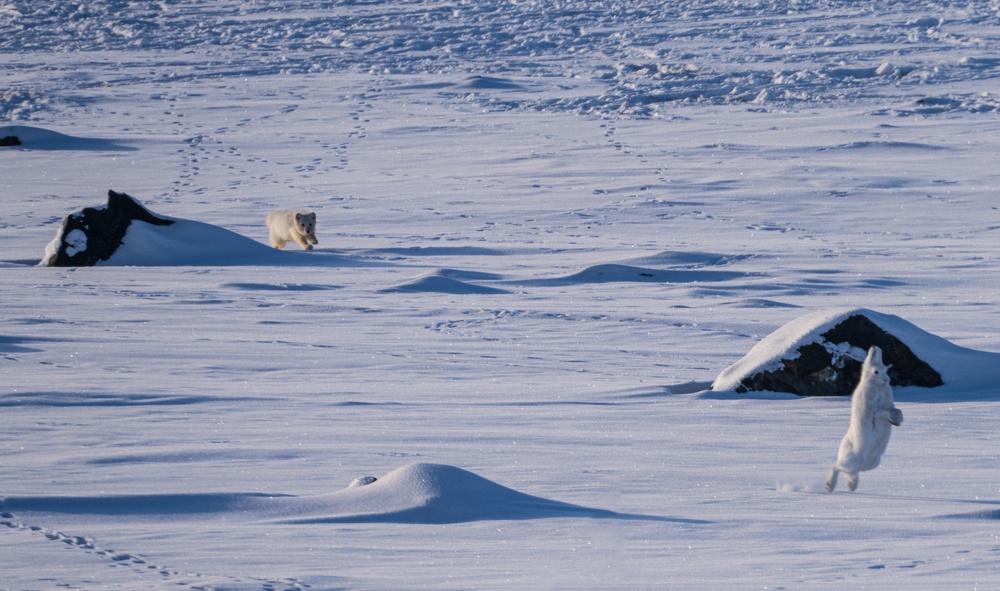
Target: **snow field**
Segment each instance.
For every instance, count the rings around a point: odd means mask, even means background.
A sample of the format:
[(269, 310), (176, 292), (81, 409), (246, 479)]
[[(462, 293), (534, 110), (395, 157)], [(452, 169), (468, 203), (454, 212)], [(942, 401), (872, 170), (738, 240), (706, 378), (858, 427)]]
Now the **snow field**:
[[(190, 1), (158, 4), (9, 2), (2, 5), (0, 135), (20, 134), (25, 146), (2, 150), (0, 369), (2, 589), (698, 589), (983, 588), (996, 578), (996, 402), (987, 371), (969, 365), (971, 387), (896, 391), (906, 422), (894, 432), (881, 467), (866, 474), (857, 493), (822, 494), (822, 482), (848, 421), (849, 402), (707, 391), (717, 376), (781, 326), (817, 311), (857, 306), (896, 316), (961, 347), (996, 353), (997, 232), (996, 7), (887, 1), (868, 7), (778, 1), (736, 6), (715, 2), (505, 3), (246, 3)], [(108, 188), (127, 192), (160, 214), (227, 229), (263, 246), (231, 250), (195, 231), (187, 252), (175, 244), (142, 253), (143, 265), (68, 269), (34, 268), (64, 215), (102, 203)], [(317, 211), (319, 249), (275, 254), (266, 245), (265, 213), (299, 206)], [(400, 513), (423, 506), (414, 498), (446, 499), (452, 523)], [(381, 488), (346, 488), (368, 474)], [(587, 509), (580, 515), (554, 512), (566, 503)], [(540, 499), (527, 507), (510, 502), (513, 494)]]

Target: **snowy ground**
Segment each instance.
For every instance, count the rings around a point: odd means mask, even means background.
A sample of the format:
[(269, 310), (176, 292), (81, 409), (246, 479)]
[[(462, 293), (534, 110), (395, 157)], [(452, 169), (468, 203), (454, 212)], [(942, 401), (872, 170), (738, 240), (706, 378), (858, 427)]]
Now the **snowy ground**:
[[(819, 492), (848, 422), (849, 400), (706, 392), (712, 380), (780, 326), (819, 310), (858, 306), (896, 315), (959, 346), (998, 353), (1000, 129), (1000, 18), (996, 2), (722, 2), (400, 2), (224, 1), (44, 3), (0, 0), (0, 136), (21, 136), (24, 146), (0, 149), (0, 282), (0, 426), (0, 589), (841, 589), (845, 588), (968, 589), (995, 587), (1000, 557), (996, 371), (992, 366), (974, 388), (897, 389), (896, 402), (905, 415), (878, 470), (862, 474), (858, 492)], [(262, 254), (236, 264), (214, 243), (145, 265), (65, 269), (34, 267), (65, 215), (104, 202), (108, 188), (130, 193), (158, 214), (213, 224), (266, 243), (265, 213), (276, 208), (311, 208), (319, 215), (317, 251)], [(353, 479), (370, 475), (379, 481), (348, 489)]]

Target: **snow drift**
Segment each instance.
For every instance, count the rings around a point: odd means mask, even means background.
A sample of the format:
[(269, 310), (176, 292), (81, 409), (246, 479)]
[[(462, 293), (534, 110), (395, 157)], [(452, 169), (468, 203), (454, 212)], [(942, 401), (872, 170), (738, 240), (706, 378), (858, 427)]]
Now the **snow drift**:
[(0, 126), (0, 138), (8, 140), (0, 144), (0, 146), (15, 147), (19, 149), (43, 151), (103, 151), (122, 152), (134, 151), (138, 149), (110, 139), (81, 137), (66, 134), (43, 128), (23, 125)]
[(662, 517), (625, 514), (552, 500), (516, 491), (458, 467), (429, 463), (412, 463), (397, 469), (380, 478), (364, 477), (356, 479), (344, 489), (324, 495), (301, 496), (248, 493), (212, 493), (85, 496), (71, 497), (10, 497), (0, 500), (0, 507), (10, 519), (27, 514), (55, 514), (83, 519), (98, 519), (102, 516), (129, 516), (134, 519), (159, 519), (166, 514), (173, 517), (202, 518), (209, 514), (217, 514), (227, 519), (275, 521), (290, 524), (355, 523), (377, 523), (443, 524), (490, 520), (518, 520), (562, 517), (673, 520)]
[(316, 498), (301, 506), (307, 512), (288, 520), (293, 523), (391, 522), (396, 523), (454, 523), (485, 520), (513, 520), (558, 517), (612, 517), (617, 515), (612, 511), (590, 508), (533, 496), (506, 487), (468, 471), (453, 466), (427, 463), (414, 463), (402, 467), (368, 484), (349, 487), (340, 491)]

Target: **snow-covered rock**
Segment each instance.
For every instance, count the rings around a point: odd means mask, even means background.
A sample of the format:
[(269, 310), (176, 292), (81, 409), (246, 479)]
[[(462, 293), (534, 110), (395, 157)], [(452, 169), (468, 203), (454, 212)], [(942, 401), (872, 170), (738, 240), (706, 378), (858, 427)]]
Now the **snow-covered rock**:
[(788, 323), (761, 341), (742, 359), (722, 372), (713, 383), (712, 389), (718, 391), (766, 391), (787, 392), (802, 395), (849, 395), (856, 384), (866, 352), (872, 345), (883, 349), (885, 362), (891, 366), (889, 373), (894, 386), (917, 386), (927, 388), (940, 386), (968, 372), (955, 360), (983, 353), (960, 348), (945, 340), (926, 332), (897, 316), (879, 313), (863, 308), (840, 308), (814, 313)]
[(168, 226), (174, 224), (174, 220), (154, 215), (129, 195), (109, 190), (107, 204), (101, 207), (89, 207), (66, 217), (55, 237), (47, 246), (40, 266), (67, 267), (92, 266), (109, 259), (117, 252), (134, 222), (140, 222), (153, 226)]

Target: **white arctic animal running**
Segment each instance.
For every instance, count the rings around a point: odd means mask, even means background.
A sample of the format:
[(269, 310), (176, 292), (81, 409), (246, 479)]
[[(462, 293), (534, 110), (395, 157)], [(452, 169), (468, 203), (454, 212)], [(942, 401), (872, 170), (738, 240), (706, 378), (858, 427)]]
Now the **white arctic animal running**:
[(848, 476), (848, 486), (851, 491), (856, 490), (860, 472), (871, 470), (879, 466), (881, 458), (887, 447), (892, 426), (899, 426), (903, 419), (902, 412), (895, 407), (888, 369), (882, 360), (882, 350), (873, 346), (868, 352), (862, 367), (860, 380), (852, 395), (852, 412), (849, 428), (840, 445), (837, 461), (831, 467), (826, 480), (826, 490), (831, 493), (836, 486), (838, 476), (841, 471)]
[(274, 248), (281, 249), (290, 241), (295, 241), (305, 250), (312, 250), (312, 244), (318, 244), (315, 234), (316, 216), (314, 212), (309, 212), (290, 210), (270, 212), (266, 217), (266, 224), (269, 230), (269, 237), (271, 244)]

